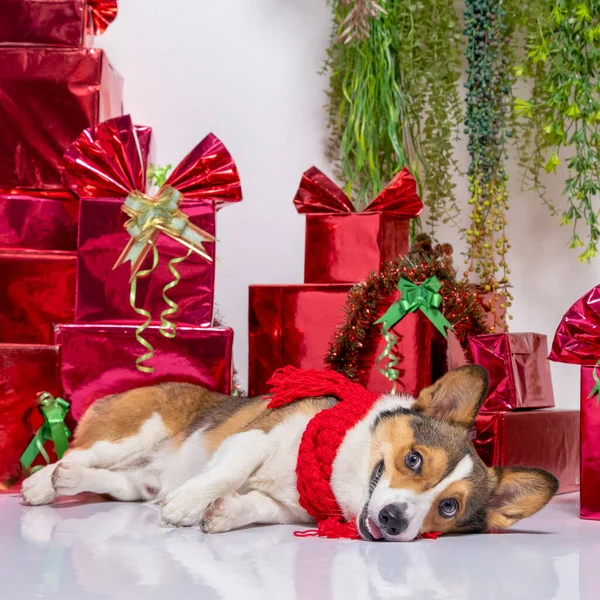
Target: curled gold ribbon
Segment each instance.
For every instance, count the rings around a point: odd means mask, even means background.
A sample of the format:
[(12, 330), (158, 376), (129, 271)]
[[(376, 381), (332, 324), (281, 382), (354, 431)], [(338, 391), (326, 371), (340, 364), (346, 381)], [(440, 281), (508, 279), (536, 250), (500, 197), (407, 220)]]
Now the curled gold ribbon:
[(149, 269), (138, 271), (132, 280), (130, 288), (130, 305), (136, 313), (145, 318), (145, 322), (136, 329), (135, 336), (139, 344), (145, 348), (147, 352), (136, 359), (136, 366), (139, 371), (146, 373), (152, 373), (155, 367), (143, 364), (154, 356), (154, 349), (151, 343), (142, 336), (144, 332), (150, 324), (152, 319), (150, 312), (140, 307), (136, 307), (137, 285), (138, 279), (148, 277), (154, 270), (158, 263), (158, 251), (153, 241), (148, 241), (153, 253), (153, 262)]
[(398, 357), (394, 354), (393, 350), (398, 341), (398, 337), (392, 332), (388, 330), (383, 333), (383, 335), (386, 345), (383, 352), (377, 357), (377, 368), (380, 373), (393, 383), (391, 393), (396, 393), (397, 380), (399, 377), (399, 373), (397, 366), (399, 362)]
[(172, 339), (176, 336), (176, 324), (168, 319), (176, 314), (179, 306), (167, 296), (167, 292), (179, 284), (181, 277), (180, 273), (176, 270), (176, 265), (185, 261), (193, 252), (189, 248), (187, 254), (181, 257), (174, 258), (169, 262), (168, 267), (174, 279), (164, 286), (162, 294), (163, 300), (168, 306), (160, 315), (161, 324), (160, 329), (160, 333), (165, 337)]

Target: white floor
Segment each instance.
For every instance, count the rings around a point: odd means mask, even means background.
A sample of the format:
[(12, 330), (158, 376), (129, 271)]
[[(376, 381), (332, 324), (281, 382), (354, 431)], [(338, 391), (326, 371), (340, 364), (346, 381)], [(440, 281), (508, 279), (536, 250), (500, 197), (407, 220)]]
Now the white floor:
[(159, 527), (157, 506), (105, 502), (93, 497), (49, 507), (23, 507), (17, 496), (0, 496), (0, 598), (15, 600), (53, 599), (80, 600), (107, 598), (118, 600), (159, 599), (164, 600), (356, 600), (405, 598), (467, 600), (541, 599), (590, 600), (600, 599), (600, 522), (581, 521), (577, 517), (578, 494), (557, 497), (547, 509), (508, 533), (449, 537), (403, 544), (370, 543), (293, 537), (294, 527), (272, 526), (210, 536), (193, 529), (168, 530)]

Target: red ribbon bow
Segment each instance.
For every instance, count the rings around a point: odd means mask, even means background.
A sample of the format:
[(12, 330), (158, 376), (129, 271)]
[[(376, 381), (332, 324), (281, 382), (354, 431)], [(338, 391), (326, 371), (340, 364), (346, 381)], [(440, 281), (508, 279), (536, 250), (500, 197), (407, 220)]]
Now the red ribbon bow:
[[(67, 186), (79, 197), (96, 197), (100, 198), (123, 197), (135, 190), (146, 192), (146, 169), (150, 146), (151, 127), (133, 125), (130, 115), (108, 120), (84, 131), (64, 154), (64, 179)], [(188, 154), (170, 174), (165, 185), (174, 187), (188, 199), (204, 200), (214, 202), (217, 208), (226, 203), (240, 201), (242, 197), (239, 175), (233, 159), (221, 141), (210, 133)]]
[[(299, 213), (349, 213), (357, 212), (351, 201), (339, 186), (317, 168), (313, 166), (304, 173), (298, 190), (294, 199), (294, 205)], [(416, 181), (408, 169), (404, 167), (384, 189), (362, 212), (387, 212), (403, 218), (415, 218), (420, 214), (423, 208), (423, 204), (417, 193)]]
[(100, 34), (106, 30), (106, 29), (117, 16), (118, 8), (117, 0), (87, 0), (91, 10), (93, 28), (94, 34)]
[(549, 359), (554, 361), (582, 365), (595, 365), (600, 357), (600, 284), (585, 294), (570, 307), (563, 317), (556, 331)]

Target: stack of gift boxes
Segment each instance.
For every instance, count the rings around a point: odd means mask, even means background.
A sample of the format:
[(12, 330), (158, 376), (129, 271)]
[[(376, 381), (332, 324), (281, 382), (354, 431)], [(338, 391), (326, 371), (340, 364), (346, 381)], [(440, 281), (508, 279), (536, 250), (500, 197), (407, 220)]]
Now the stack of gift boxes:
[(0, 18), (0, 272), (0, 488), (21, 475), (20, 456), (45, 420), (36, 403), (41, 392), (64, 397), (72, 404), (66, 422), (72, 427), (93, 400), (131, 387), (172, 380), (198, 383), (227, 394), (232, 386), (232, 329), (213, 326), (216, 210), (223, 204), (242, 200), (237, 167), (221, 142), (210, 134), (177, 166), (155, 198), (145, 195), (151, 142), (151, 128), (134, 125), (129, 116), (121, 116), (122, 80), (111, 67), (103, 51), (90, 47), (91, 38), (116, 16), (115, 0), (58, 0), (51, 2), (3, 0)]
[(0, 439), (0, 482), (19, 474), (19, 456), (42, 419), (36, 408), (37, 392), (47, 391), (57, 396), (61, 391), (59, 376), (59, 347), (52, 345), (52, 323), (73, 321), (75, 309), (76, 254), (78, 205), (61, 181), (62, 154), (84, 128), (97, 124), (101, 120), (121, 114), (122, 80), (110, 65), (104, 51), (90, 47), (94, 33), (101, 33), (116, 15), (116, 1), (58, 0), (54, 2), (38, 2), (23, 0), (3, 0), (0, 12), (0, 216), (0, 401), (2, 420)]
[[(326, 368), (325, 359), (337, 328), (344, 319), (344, 309), (351, 286), (408, 251), (410, 219), (418, 215), (422, 207), (416, 192), (415, 180), (406, 169), (363, 211), (358, 213), (345, 193), (319, 170), (313, 167), (304, 173), (294, 203), (299, 212), (306, 214), (305, 283), (298, 285), (252, 285), (249, 294), (249, 392), (255, 396), (269, 391), (267, 382), (274, 370), (289, 364), (302, 368)], [(408, 314), (391, 329), (399, 341), (394, 351), (398, 364), (399, 379), (394, 383), (397, 391), (416, 395), (446, 371), (471, 361), (486, 367), (490, 377), (490, 391), (475, 425), (473, 442), (480, 455), (489, 466), (527, 465), (547, 469), (559, 477), (561, 493), (576, 490), (579, 484), (578, 458), (579, 454), (578, 411), (555, 410), (549, 363), (547, 359), (547, 341), (544, 335), (500, 333), (471, 337), (467, 357), (451, 330), (446, 340), (420, 310)], [(386, 345), (379, 331), (367, 337), (356, 379), (373, 392), (389, 393), (393, 385), (378, 368), (378, 360)], [(379, 316), (399, 297), (394, 294), (385, 304), (369, 307)], [(478, 297), (484, 309), (489, 308), (490, 296), (483, 291)], [(495, 316), (487, 311), (488, 325), (493, 325)]]

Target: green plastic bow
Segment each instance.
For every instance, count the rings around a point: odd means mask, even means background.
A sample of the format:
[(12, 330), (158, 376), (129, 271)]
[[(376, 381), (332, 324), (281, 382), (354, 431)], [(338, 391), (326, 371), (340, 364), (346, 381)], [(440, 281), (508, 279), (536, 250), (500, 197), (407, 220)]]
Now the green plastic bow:
[(70, 406), (68, 402), (61, 398), (56, 398), (51, 394), (47, 392), (43, 392), (38, 399), (38, 404), (41, 412), (44, 418), (44, 424), (39, 428), (34, 437), (22, 455), (20, 460), (21, 464), (24, 469), (28, 469), (40, 453), (48, 465), (50, 462), (50, 458), (44, 447), (48, 441), (52, 441), (56, 450), (57, 459), (60, 459), (68, 449), (68, 440), (71, 435), (70, 431), (64, 422)]
[(447, 337), (446, 329), (454, 330), (452, 326), (442, 313), (440, 309), (443, 299), (439, 292), (442, 283), (434, 276), (427, 279), (421, 284), (416, 284), (404, 278), (400, 279), (397, 288), (401, 294), (400, 299), (392, 304), (383, 316), (374, 323), (377, 324), (382, 323), (382, 331), (386, 344), (385, 349), (378, 358), (378, 369), (388, 380), (395, 382), (392, 391), (396, 390), (396, 381), (400, 375), (397, 369), (398, 359), (393, 352), (393, 350), (399, 338), (390, 330), (408, 314), (420, 309), (446, 339)]

